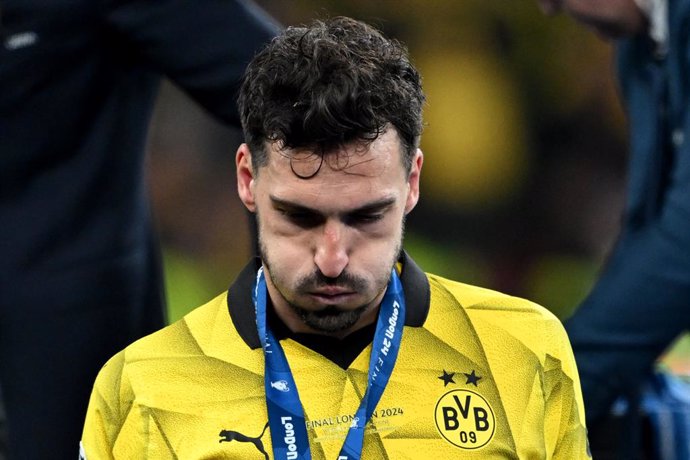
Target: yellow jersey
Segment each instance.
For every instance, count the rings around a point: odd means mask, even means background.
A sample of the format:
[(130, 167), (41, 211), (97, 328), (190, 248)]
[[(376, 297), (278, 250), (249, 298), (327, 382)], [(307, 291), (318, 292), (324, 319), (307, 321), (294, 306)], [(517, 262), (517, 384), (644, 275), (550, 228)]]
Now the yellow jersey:
[[(399, 355), (385, 391), (365, 429), (362, 459), (552, 459), (575, 460), (589, 458), (583, 405), (578, 376), (570, 345), (560, 321), (547, 310), (526, 300), (423, 273), (407, 255), (403, 254), (401, 280), (405, 292), (407, 308)], [(115, 356), (101, 370), (93, 390), (83, 432), (81, 454), (85, 459), (273, 459), (264, 388), (264, 357), (256, 330), (254, 307), (250, 295), (259, 261), (249, 264), (228, 291), (169, 326), (130, 345)], [(312, 459), (336, 459), (366, 389), (373, 330), (364, 330), (354, 341), (331, 344), (325, 351), (283, 329), (276, 333), (287, 356), (304, 409)], [(311, 335), (311, 343), (323, 342)]]

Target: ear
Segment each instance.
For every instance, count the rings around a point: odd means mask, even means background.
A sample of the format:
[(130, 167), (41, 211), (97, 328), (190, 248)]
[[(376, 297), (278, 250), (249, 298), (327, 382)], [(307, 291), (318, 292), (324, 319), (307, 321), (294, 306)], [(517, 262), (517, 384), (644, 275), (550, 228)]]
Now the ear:
[(416, 205), (419, 199), (420, 188), (419, 190), (421, 170), (423, 163), (423, 152), (418, 148), (413, 159), (407, 182), (408, 182), (408, 193), (405, 208), (405, 214), (409, 214)]
[(255, 212), (256, 206), (253, 187), (255, 178), (253, 169), (251, 152), (247, 144), (243, 143), (239, 147), (236, 154), (236, 170), (238, 194), (241, 200), (249, 211)]

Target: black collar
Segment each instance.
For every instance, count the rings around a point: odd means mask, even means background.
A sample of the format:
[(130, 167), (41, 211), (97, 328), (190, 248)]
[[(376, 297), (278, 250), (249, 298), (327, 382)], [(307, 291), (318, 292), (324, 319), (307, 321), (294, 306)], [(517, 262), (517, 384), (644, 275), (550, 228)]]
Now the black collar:
[[(260, 258), (254, 258), (240, 273), (230, 287), (228, 293), (228, 305), (230, 316), (237, 331), (250, 348), (255, 349), (262, 347), (257, 332), (255, 310), (252, 299), (251, 292), (254, 287), (257, 271), (261, 265)], [(421, 327), (424, 323), (428, 313), (430, 302), (430, 289), (428, 280), (425, 274), (414, 262), (404, 250), (399, 260), (402, 264), (401, 281), (405, 295), (406, 305), (405, 326), (414, 327)], [(338, 339), (310, 334), (295, 334), (282, 324), (275, 313), (270, 309), (268, 318), (271, 328), (279, 339), (289, 337), (316, 351), (329, 358), (329, 353), (323, 353), (316, 344), (323, 342), (338, 341)], [(374, 326), (357, 331), (344, 339), (356, 342), (358, 344), (355, 348), (364, 343), (363, 349), (373, 338)]]

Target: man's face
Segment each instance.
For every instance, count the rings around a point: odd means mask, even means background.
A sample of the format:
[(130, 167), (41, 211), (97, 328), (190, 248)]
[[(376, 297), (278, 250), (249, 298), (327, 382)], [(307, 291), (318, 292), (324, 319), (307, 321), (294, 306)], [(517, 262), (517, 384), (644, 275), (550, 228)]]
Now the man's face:
[(238, 188), (240, 196), (249, 210), (257, 214), (260, 247), (270, 297), (277, 311), (291, 317), (285, 322), (295, 330), (295, 321), (302, 322), (297, 327), (300, 331), (333, 334), (349, 330), (365, 315), (374, 313), (383, 295), (402, 243), (404, 217), (416, 205), (419, 194), (419, 176), (422, 164), (421, 151), (417, 152), (410, 174), (406, 174), (401, 158), (401, 145), (396, 131), (391, 128), (370, 144), (352, 144), (325, 156), (317, 173), (308, 179), (302, 178), (314, 174), (319, 163), (317, 156), (305, 151), (281, 151), (275, 143), (268, 147), (269, 162), (256, 174), (251, 167), (251, 154), (246, 145), (241, 146), (237, 153)]
[(644, 31), (647, 26), (647, 20), (634, 0), (537, 0), (546, 14), (556, 14), (560, 12), (565, 12), (580, 22), (592, 29), (605, 38), (616, 38), (633, 35)]

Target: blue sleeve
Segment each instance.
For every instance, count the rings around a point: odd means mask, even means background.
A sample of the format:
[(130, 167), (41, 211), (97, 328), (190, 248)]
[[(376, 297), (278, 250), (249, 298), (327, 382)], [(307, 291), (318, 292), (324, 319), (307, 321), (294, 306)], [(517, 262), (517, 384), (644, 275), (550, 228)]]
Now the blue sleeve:
[(104, 17), (108, 29), (123, 53), (129, 54), (170, 79), (215, 116), (228, 123), (238, 123), (235, 103), (238, 89), (245, 67), (260, 47), (279, 32), (279, 26), (253, 2), (241, 0), (108, 0), (105, 5)]
[[(621, 239), (596, 285), (576, 313), (566, 324), (578, 365), (588, 419), (593, 420), (604, 415), (615, 397), (621, 394), (634, 393), (639, 384), (651, 370), (654, 361), (676, 336), (690, 326), (690, 205), (683, 209), (670, 210), (657, 222), (637, 231), (628, 233)], [(683, 187), (690, 198), (690, 180)]]
[[(651, 371), (654, 362), (679, 334), (690, 327), (690, 118), (687, 111), (690, 106), (690, 68), (687, 38), (672, 31), (669, 54), (664, 62), (641, 59), (631, 43), (623, 43), (620, 74), (630, 122), (631, 142), (628, 206), (625, 225), (618, 242), (592, 291), (566, 325), (578, 364), (588, 420), (594, 420), (604, 415), (617, 395), (635, 394), (641, 382)], [(673, 7), (683, 8), (683, 12), (675, 11), (671, 16), (679, 25), (681, 16), (687, 19), (690, 2), (674, 2)]]

